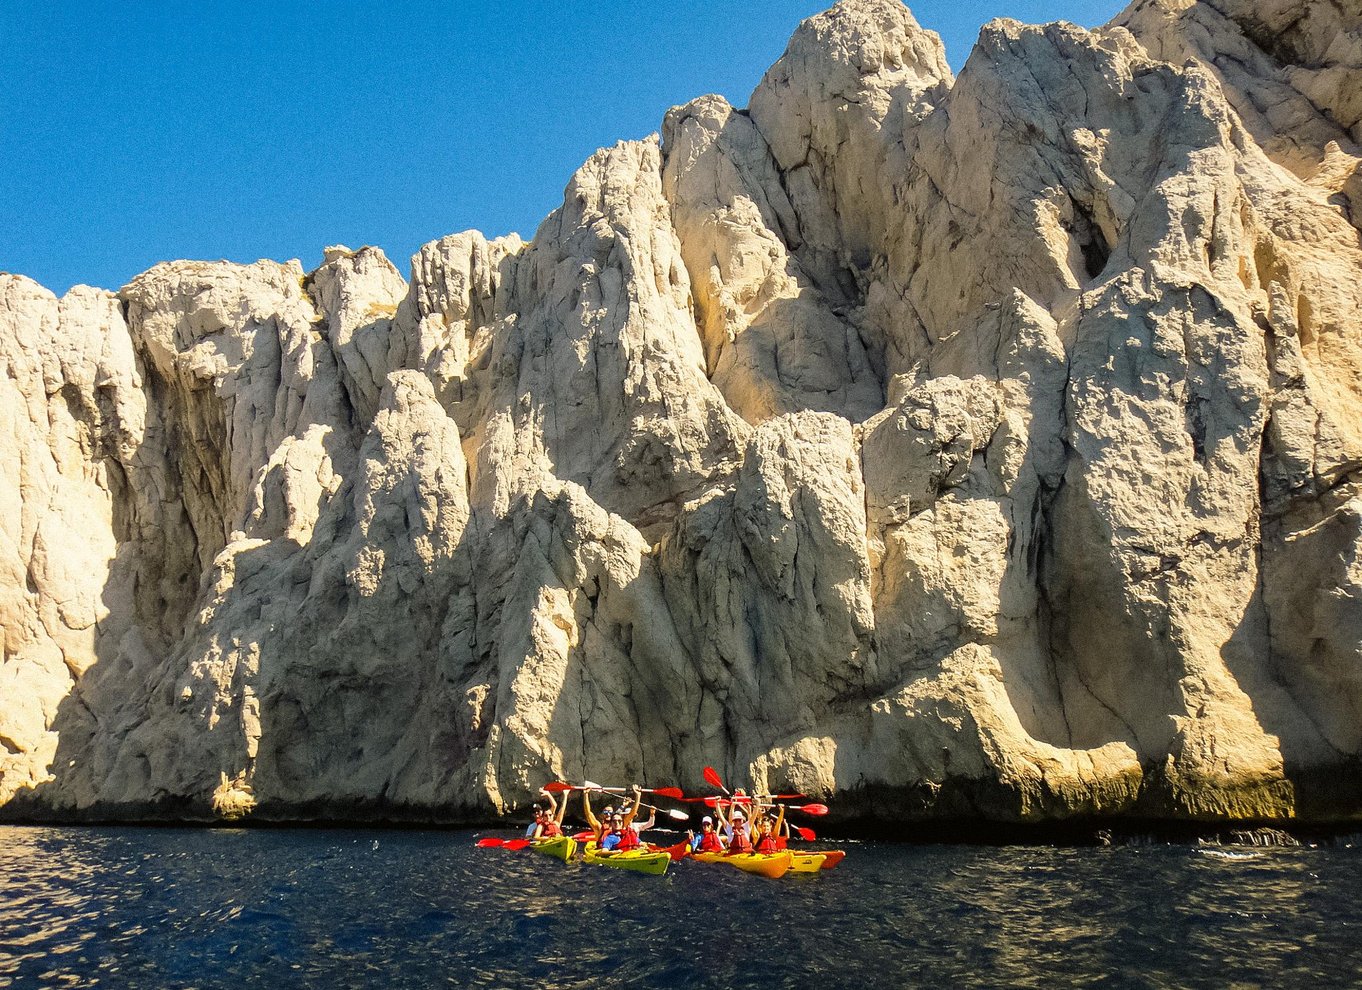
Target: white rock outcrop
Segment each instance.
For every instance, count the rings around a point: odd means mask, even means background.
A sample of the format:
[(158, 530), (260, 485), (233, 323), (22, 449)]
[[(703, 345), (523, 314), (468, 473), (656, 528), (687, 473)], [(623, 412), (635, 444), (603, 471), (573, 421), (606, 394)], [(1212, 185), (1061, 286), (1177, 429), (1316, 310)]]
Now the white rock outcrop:
[(1362, 816), (1362, 11), (1322, 0), (1139, 0), (1103, 30), (992, 21), (956, 79), (938, 41), (896, 0), (846, 0), (803, 24), (743, 110), (710, 95), (668, 112), (659, 137), (598, 151), (530, 241), (461, 232), (423, 247), (405, 281), (378, 249), (327, 248), (323, 265), (176, 262), (158, 265), (115, 294), (79, 286), (60, 299), (20, 275), (0, 275), (0, 632), (0, 816), (23, 818), (361, 817), (463, 820), (519, 811), (551, 777), (701, 786), (699, 768), (713, 763), (731, 780), (832, 798), (844, 818), (1037, 822), (1082, 818), (1328, 821)]

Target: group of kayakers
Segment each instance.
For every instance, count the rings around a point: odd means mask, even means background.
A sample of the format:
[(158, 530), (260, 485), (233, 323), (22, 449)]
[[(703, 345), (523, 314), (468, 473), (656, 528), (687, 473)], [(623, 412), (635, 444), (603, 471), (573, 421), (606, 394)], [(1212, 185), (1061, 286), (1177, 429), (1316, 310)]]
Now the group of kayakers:
[(758, 796), (750, 799), (739, 789), (734, 792), (729, 813), (725, 814), (723, 802), (717, 802), (714, 810), (718, 820), (717, 824), (707, 815), (702, 820), (702, 832), (699, 836), (692, 835), (692, 848), (696, 851), (724, 851), (735, 854), (747, 853), (770, 854), (782, 848), (781, 831), (785, 826), (785, 807), (772, 804)]
[[(760, 795), (749, 797), (739, 788), (729, 801), (715, 801), (714, 816), (704, 815), (700, 833), (688, 832), (688, 843), (694, 852), (771, 854), (782, 848), (789, 836), (784, 807)], [(595, 845), (603, 851), (626, 852), (642, 847), (641, 833), (656, 824), (655, 808), (647, 821), (638, 821), (638, 815), (643, 805), (641, 788), (634, 785), (619, 806), (607, 805), (598, 817), (593, 811), (590, 790), (582, 790), (583, 813), (594, 834)], [(535, 840), (555, 838), (563, 835), (562, 825), (568, 808), (569, 794), (565, 791), (558, 796), (546, 789), (540, 792), (542, 803), (535, 804), (534, 819), (526, 829), (526, 838)]]

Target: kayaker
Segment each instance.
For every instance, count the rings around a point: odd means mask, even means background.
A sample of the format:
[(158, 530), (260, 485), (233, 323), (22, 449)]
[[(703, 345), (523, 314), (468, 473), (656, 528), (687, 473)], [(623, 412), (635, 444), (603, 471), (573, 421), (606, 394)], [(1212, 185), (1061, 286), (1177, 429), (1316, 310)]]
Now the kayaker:
[(777, 838), (780, 826), (783, 824), (785, 808), (782, 804), (778, 815), (774, 822), (769, 817), (763, 817), (758, 826), (757, 839), (754, 846), (755, 852), (762, 854), (771, 854), (780, 850)]
[(745, 813), (740, 807), (733, 807), (731, 815), (731, 821), (728, 825), (728, 838), (727, 851), (731, 854), (751, 853), (753, 849), (748, 829), (748, 824)]
[(589, 792), (583, 790), (584, 812), (588, 823), (596, 833), (596, 845), (602, 850), (613, 850), (621, 840), (614, 834), (627, 825), (631, 825), (640, 807), (642, 792), (637, 784), (632, 788), (634, 795), (634, 804), (627, 813), (607, 806), (601, 819), (597, 819), (593, 813), (590, 805)]
[(530, 837), (534, 839), (543, 839), (559, 837), (563, 835), (561, 825), (566, 813), (568, 801), (568, 795), (565, 791), (560, 802), (556, 802), (552, 793), (546, 790), (542, 790), (540, 795), (547, 800), (549, 807), (536, 816), (536, 828)]
[(702, 820), (702, 829), (701, 834), (697, 836), (692, 832), (688, 833), (692, 850), (696, 852), (724, 852), (724, 845), (721, 837), (715, 829), (713, 818), (706, 815)]
[(715, 813), (717, 817), (716, 829), (720, 832), (726, 844), (731, 844), (734, 835), (736, 822), (743, 821), (743, 829), (747, 828), (744, 809), (732, 801), (718, 800), (715, 806)]
[(525, 833), (525, 838), (534, 839), (539, 838), (545, 822), (548, 818), (550, 813), (546, 810), (542, 804), (536, 803), (533, 807), (533, 819), (526, 828)]
[(616, 851), (625, 852), (638, 849), (642, 844), (638, 833), (632, 825), (624, 823), (623, 816), (617, 814), (615, 821), (615, 830), (611, 836), (616, 840), (613, 847)]
[(640, 822), (636, 820), (632, 823), (632, 828), (639, 834), (656, 826), (656, 808), (649, 808), (650, 813), (647, 820)]
[(601, 844), (602, 849), (622, 852), (638, 849), (641, 844), (638, 832), (633, 825), (641, 804), (642, 790), (637, 784), (632, 789), (634, 796), (633, 806), (628, 812), (616, 811), (611, 819), (611, 834)]
[(604, 843), (611, 833), (614, 812), (612, 806), (607, 805), (602, 814), (602, 819), (597, 819), (592, 810), (590, 802), (590, 791), (583, 790), (583, 796), (584, 816), (595, 834), (595, 842), (598, 848), (606, 848)]

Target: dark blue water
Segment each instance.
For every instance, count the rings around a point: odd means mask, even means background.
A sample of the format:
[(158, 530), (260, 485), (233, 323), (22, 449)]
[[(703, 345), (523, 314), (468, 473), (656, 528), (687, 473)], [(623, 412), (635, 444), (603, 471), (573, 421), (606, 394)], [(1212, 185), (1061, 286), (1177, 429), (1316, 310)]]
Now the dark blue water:
[(1362, 851), (1345, 846), (1212, 852), (1185, 845), (1096, 848), (930, 846), (847, 843), (848, 858), (835, 871), (768, 881), (723, 868), (682, 862), (663, 879), (557, 862), (532, 853), (476, 848), (470, 832), (0, 828), (0, 987), (431, 987), (656, 987), (1119, 986), (1123, 987), (1356, 986), (1362, 983)]

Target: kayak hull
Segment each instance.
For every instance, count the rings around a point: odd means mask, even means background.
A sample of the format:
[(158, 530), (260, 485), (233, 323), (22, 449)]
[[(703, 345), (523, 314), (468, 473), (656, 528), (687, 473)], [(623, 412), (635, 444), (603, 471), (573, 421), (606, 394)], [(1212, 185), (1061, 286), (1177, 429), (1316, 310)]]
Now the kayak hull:
[(671, 855), (666, 851), (655, 852), (646, 850), (633, 850), (626, 852), (601, 851), (592, 843), (585, 847), (583, 857), (586, 863), (654, 875), (664, 875), (672, 860)]
[(567, 862), (571, 860), (576, 848), (576, 841), (568, 835), (547, 839), (543, 839), (533, 842), (530, 847), (535, 851)]
[(824, 860), (820, 868), (823, 870), (829, 870), (835, 868), (845, 857), (847, 853), (843, 850), (820, 850), (817, 854), (822, 855)]
[(682, 859), (690, 853), (690, 848), (689, 844), (685, 839), (671, 846), (664, 847), (653, 844), (648, 844), (647, 848), (652, 852), (666, 852), (674, 862)]
[(825, 858), (821, 853), (792, 853), (790, 872), (797, 873), (818, 873), (822, 868)]
[(699, 862), (710, 863), (725, 863), (745, 872), (773, 879), (778, 879), (790, 870), (793, 855), (787, 851), (773, 854), (746, 854), (706, 853), (692, 854), (692, 858)]

